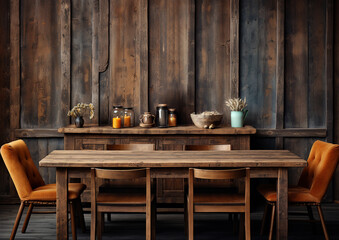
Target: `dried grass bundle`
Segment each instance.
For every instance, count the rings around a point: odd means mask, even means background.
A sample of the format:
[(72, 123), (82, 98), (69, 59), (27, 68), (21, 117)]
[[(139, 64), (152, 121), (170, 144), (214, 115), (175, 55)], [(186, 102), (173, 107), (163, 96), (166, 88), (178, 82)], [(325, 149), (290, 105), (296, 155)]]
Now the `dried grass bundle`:
[(235, 98), (231, 99), (225, 101), (226, 106), (230, 108), (231, 111), (242, 111), (246, 108), (247, 104), (246, 102), (246, 98), (244, 98), (244, 100), (240, 98)]

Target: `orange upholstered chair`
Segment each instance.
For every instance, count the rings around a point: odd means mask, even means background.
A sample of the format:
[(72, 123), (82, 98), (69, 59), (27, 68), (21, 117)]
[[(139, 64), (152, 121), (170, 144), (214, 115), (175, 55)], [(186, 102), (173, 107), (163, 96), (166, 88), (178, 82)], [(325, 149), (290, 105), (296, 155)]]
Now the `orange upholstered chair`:
[[(326, 191), (337, 165), (339, 158), (339, 145), (323, 142), (318, 140), (313, 144), (307, 163), (309, 164), (303, 170), (297, 186), (291, 186), (288, 190), (288, 200), (290, 204), (302, 205), (307, 206), (310, 216), (312, 216), (312, 206), (316, 206), (317, 208), (326, 240), (328, 236), (325, 224), (321, 207), (321, 201)], [(262, 223), (261, 234), (263, 233), (266, 217), (268, 213), (268, 207), (272, 205), (271, 221), (269, 239), (272, 239), (272, 234), (277, 196), (276, 190), (274, 186), (263, 185), (258, 187), (260, 194), (265, 198), (267, 202)]]
[[(27, 226), (34, 206), (55, 206), (56, 202), (56, 184), (45, 184), (45, 183), (33, 161), (27, 146), (23, 140), (17, 140), (3, 145), (1, 148), (1, 154), (5, 164), (13, 181), (20, 199), (21, 203), (15, 222), (10, 238), (10, 239), (14, 239), (23, 211), (25, 206), (29, 206), (24, 224), (23, 223), (22, 234), (26, 231)], [(75, 212), (77, 211), (80, 222), (82, 225), (84, 231), (85, 229), (84, 220), (81, 206), (80, 195), (86, 187), (85, 185), (78, 183), (70, 183), (69, 186), (68, 199), (71, 206), (72, 229), (73, 239), (76, 239), (75, 218)]]

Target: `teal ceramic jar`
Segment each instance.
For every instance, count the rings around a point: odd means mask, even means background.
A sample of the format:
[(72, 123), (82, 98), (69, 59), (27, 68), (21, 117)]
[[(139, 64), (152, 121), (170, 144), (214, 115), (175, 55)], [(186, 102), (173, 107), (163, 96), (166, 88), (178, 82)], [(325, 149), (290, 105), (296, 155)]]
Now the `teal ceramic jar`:
[(238, 127), (243, 127), (244, 117), (244, 113), (241, 111), (231, 111), (231, 126), (233, 127), (240, 128)]

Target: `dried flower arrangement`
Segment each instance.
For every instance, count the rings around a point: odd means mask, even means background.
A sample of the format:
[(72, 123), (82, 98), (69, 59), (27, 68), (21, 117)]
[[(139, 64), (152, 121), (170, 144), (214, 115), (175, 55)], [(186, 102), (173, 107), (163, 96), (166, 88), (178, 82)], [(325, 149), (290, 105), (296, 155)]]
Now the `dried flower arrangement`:
[(244, 100), (240, 98), (235, 98), (231, 99), (225, 101), (226, 106), (230, 108), (231, 111), (242, 111), (247, 107), (246, 98), (244, 98)]
[(94, 116), (94, 105), (91, 103), (87, 104), (83, 103), (79, 103), (71, 109), (68, 113), (67, 116), (70, 116), (74, 118), (79, 117), (83, 117), (89, 110), (89, 117), (91, 120)]

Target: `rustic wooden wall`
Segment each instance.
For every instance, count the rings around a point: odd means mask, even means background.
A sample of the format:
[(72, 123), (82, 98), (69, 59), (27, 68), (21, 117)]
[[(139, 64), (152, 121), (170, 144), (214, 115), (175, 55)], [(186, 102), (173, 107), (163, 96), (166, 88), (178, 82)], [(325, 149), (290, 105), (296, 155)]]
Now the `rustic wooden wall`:
[[(10, 111), (9, 105), (10, 101), (10, 84), (9, 80), (10, 72), (10, 22), (9, 14), (10, 10), (10, 0), (0, 1), (0, 54), (1, 58), (0, 65), (0, 109), (2, 109), (0, 116), (0, 143), (8, 142), (10, 138), (9, 133), (10, 123), (9, 119)], [(0, 195), (5, 195), (10, 192), (9, 177), (6, 169), (2, 160), (0, 163), (0, 182), (3, 184), (0, 184)]]
[[(5, 60), (1, 62), (0, 103), (3, 109), (1, 117), (1, 144), (15, 138), (23, 138), (27, 141), (36, 164), (44, 156), (54, 149), (63, 149), (63, 136), (57, 133), (57, 128), (71, 123), (66, 116), (67, 111), (78, 102), (93, 102), (97, 110), (94, 120), (85, 122), (103, 125), (111, 124), (112, 105), (134, 106), (136, 116), (145, 111), (154, 111), (157, 103), (166, 103), (178, 109), (180, 124), (190, 124), (189, 113), (215, 109), (226, 113), (224, 123), (229, 124), (229, 111), (225, 109), (224, 100), (230, 97), (246, 97), (249, 103), (249, 113), (246, 122), (258, 129), (257, 135), (253, 137), (251, 147), (255, 149), (288, 149), (307, 159), (311, 144), (317, 139), (339, 143), (339, 58), (338, 1), (306, 0), (186, 0), (182, 1), (148, 0), (94, 0), (30, 1), (6, 0), (0, 2), (0, 21), (4, 27), (0, 28), (0, 54)], [(1, 182), (0, 195), (16, 195), (2, 162), (0, 168)], [(339, 199), (339, 178), (337, 175), (326, 199)], [(54, 169), (39, 169), (47, 182), (55, 180)], [(296, 183), (300, 170), (291, 169), (289, 182)]]

